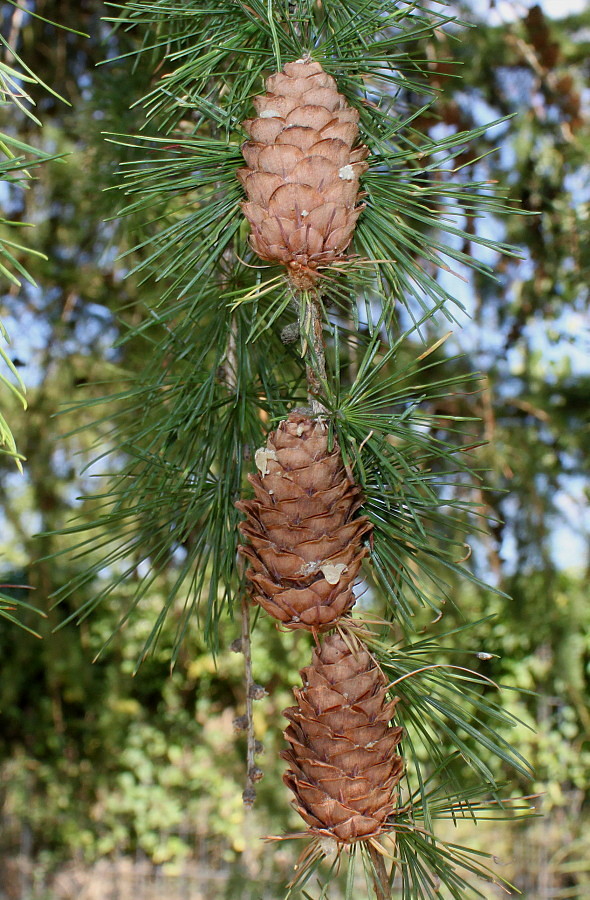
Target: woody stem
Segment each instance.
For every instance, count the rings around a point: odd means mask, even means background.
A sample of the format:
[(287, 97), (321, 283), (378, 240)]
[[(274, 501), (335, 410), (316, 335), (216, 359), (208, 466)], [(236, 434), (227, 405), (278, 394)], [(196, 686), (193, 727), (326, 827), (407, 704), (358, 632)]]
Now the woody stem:
[[(250, 618), (250, 606), (248, 598), (244, 591), (241, 602), (241, 648), (244, 658), (245, 691), (246, 697), (246, 708), (247, 766), (246, 783), (243, 795), (245, 806), (250, 807), (255, 799), (255, 791), (253, 775), (255, 771), (255, 736), (253, 718), (252, 686), (253, 686), (251, 651)], [(223, 370), (228, 390), (234, 394), (237, 390), (237, 323), (235, 317), (232, 317), (224, 359)]]
[(391, 894), (389, 886), (389, 880), (385, 864), (382, 855), (368, 842), (368, 851), (374, 868), (373, 881), (375, 889), (375, 893), (377, 900), (391, 900)]
[(255, 766), (255, 737), (253, 717), (253, 710), (252, 687), (254, 683), (252, 675), (251, 645), (250, 628), (250, 601), (244, 592), (241, 603), (241, 647), (244, 659), (246, 698), (246, 711), (247, 727), (246, 731), (247, 743), (247, 763), (246, 786), (242, 796), (246, 807), (251, 806), (255, 798), (254, 776)]
[(326, 378), (325, 347), (323, 333), (322, 308), (318, 293), (314, 288), (300, 295), (302, 353), (306, 360), (306, 375), (309, 403), (314, 414), (319, 415), (326, 412), (326, 408), (318, 399), (321, 393), (322, 383)]

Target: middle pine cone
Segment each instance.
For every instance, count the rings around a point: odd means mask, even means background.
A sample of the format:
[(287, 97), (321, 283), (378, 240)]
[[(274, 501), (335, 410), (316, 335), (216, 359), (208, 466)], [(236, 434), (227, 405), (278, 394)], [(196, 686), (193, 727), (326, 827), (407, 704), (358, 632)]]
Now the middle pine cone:
[(247, 476), (255, 491), (255, 499), (236, 503), (237, 508), (248, 515), (246, 521), (240, 525), (240, 530), (250, 543), (239, 548), (252, 564), (246, 573), (251, 585), (251, 595), (266, 611), (289, 629), (304, 629), (318, 633), (333, 628), (339, 620), (354, 604), (353, 584), (367, 551), (361, 540), (372, 528), (367, 516), (352, 517), (362, 503), (359, 486), (353, 483), (346, 473), (338, 445), (328, 451), (328, 428), (321, 419), (313, 419), (294, 411), (269, 435), (266, 448), (257, 451), (256, 462), (261, 474)]

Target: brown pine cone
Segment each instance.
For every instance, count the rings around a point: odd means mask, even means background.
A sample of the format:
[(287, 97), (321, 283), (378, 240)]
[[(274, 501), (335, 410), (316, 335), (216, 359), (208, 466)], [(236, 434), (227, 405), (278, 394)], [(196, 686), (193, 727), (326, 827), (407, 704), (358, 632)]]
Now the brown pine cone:
[(309, 289), (318, 279), (318, 266), (327, 266), (343, 258), (352, 237), (357, 219), (364, 206), (359, 204), (359, 177), (366, 171), (368, 150), (363, 144), (352, 150), (358, 136), (359, 115), (337, 91), (336, 82), (313, 59), (306, 58), (285, 64), (283, 71), (270, 76), (266, 82), (267, 93), (253, 99), (259, 117), (247, 120), (242, 124), (252, 139), (243, 144), (242, 150), (247, 166), (237, 172), (249, 199), (242, 203), (242, 209), (251, 226), (250, 244), (261, 259), (286, 265), (295, 284), (302, 289)]
[(313, 419), (294, 411), (269, 435), (266, 448), (256, 451), (256, 462), (261, 474), (247, 476), (255, 491), (255, 499), (235, 504), (248, 518), (239, 528), (250, 544), (239, 549), (251, 562), (247, 573), (253, 599), (287, 628), (319, 632), (332, 628), (354, 604), (353, 584), (367, 550), (362, 543), (363, 536), (371, 530), (371, 524), (366, 517), (352, 517), (362, 503), (359, 486), (351, 481), (345, 471), (340, 450), (336, 444), (328, 451), (328, 428), (321, 419)]
[(294, 806), (308, 825), (310, 833), (346, 844), (376, 836), (392, 828), (387, 819), (396, 811), (397, 787), (403, 772), (403, 759), (395, 750), (402, 737), (402, 728), (389, 726), (398, 699), (386, 702), (387, 682), (381, 669), (360, 642), (349, 635), (335, 634), (327, 637), (313, 652), (312, 664), (301, 671), (303, 687), (294, 691), (298, 705), (283, 711), (290, 723), (284, 734), (291, 748), (280, 754), (290, 764), (283, 780), (295, 795)]

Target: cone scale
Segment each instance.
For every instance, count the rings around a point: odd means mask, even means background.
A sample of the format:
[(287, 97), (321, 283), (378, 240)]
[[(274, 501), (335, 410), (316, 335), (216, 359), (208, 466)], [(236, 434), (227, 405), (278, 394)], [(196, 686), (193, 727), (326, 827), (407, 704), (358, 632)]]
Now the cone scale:
[(285, 265), (296, 288), (303, 290), (311, 289), (319, 277), (318, 269), (342, 260), (351, 241), (357, 220), (364, 207), (359, 204), (359, 178), (367, 169), (368, 148), (363, 145), (357, 147), (359, 115), (338, 91), (334, 79), (323, 70), (320, 64), (307, 57), (285, 65), (283, 70), (269, 77), (266, 82), (267, 93), (253, 99), (258, 116), (245, 121), (242, 125), (251, 138), (241, 148), (247, 166), (237, 172), (248, 198), (241, 207), (251, 226), (250, 245), (262, 260)]

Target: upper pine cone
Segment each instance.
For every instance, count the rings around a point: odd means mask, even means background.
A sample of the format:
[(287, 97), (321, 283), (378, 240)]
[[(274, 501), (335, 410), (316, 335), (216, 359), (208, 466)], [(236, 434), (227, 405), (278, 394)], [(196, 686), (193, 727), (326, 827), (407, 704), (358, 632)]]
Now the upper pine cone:
[(334, 79), (315, 61), (305, 58), (285, 65), (283, 71), (270, 76), (266, 82), (267, 93), (253, 99), (259, 117), (247, 120), (242, 124), (252, 139), (243, 144), (242, 150), (247, 166), (237, 172), (249, 199), (242, 203), (242, 209), (251, 225), (250, 245), (262, 259), (288, 266), (293, 281), (303, 289), (311, 287), (318, 278), (317, 269), (342, 258), (351, 240), (358, 216), (364, 207), (356, 205), (359, 198), (359, 177), (366, 171), (368, 150), (363, 144), (352, 150), (358, 136), (359, 113), (348, 106), (344, 97), (338, 93)]
[(396, 789), (403, 771), (403, 759), (394, 751), (402, 738), (402, 727), (388, 727), (398, 700), (386, 701), (387, 682), (383, 673), (366, 649), (349, 634), (346, 641), (339, 633), (328, 637), (313, 652), (312, 664), (302, 670), (303, 688), (294, 690), (298, 705), (283, 711), (290, 723), (284, 735), (291, 748), (280, 753), (290, 766), (283, 779), (296, 796), (295, 807), (308, 825), (310, 832), (346, 844), (376, 836), (392, 827), (386, 820), (394, 813), (397, 800)]
[(352, 517), (361, 504), (360, 488), (347, 477), (338, 445), (328, 451), (328, 428), (322, 421), (293, 411), (268, 437), (267, 448), (257, 451), (256, 461), (261, 474), (248, 475), (257, 499), (239, 502), (235, 505), (248, 516), (239, 528), (251, 544), (240, 548), (251, 564), (246, 574), (250, 581), (253, 599), (288, 628), (320, 632), (333, 627), (355, 602), (353, 584), (366, 551), (361, 539), (372, 528), (366, 517)]

